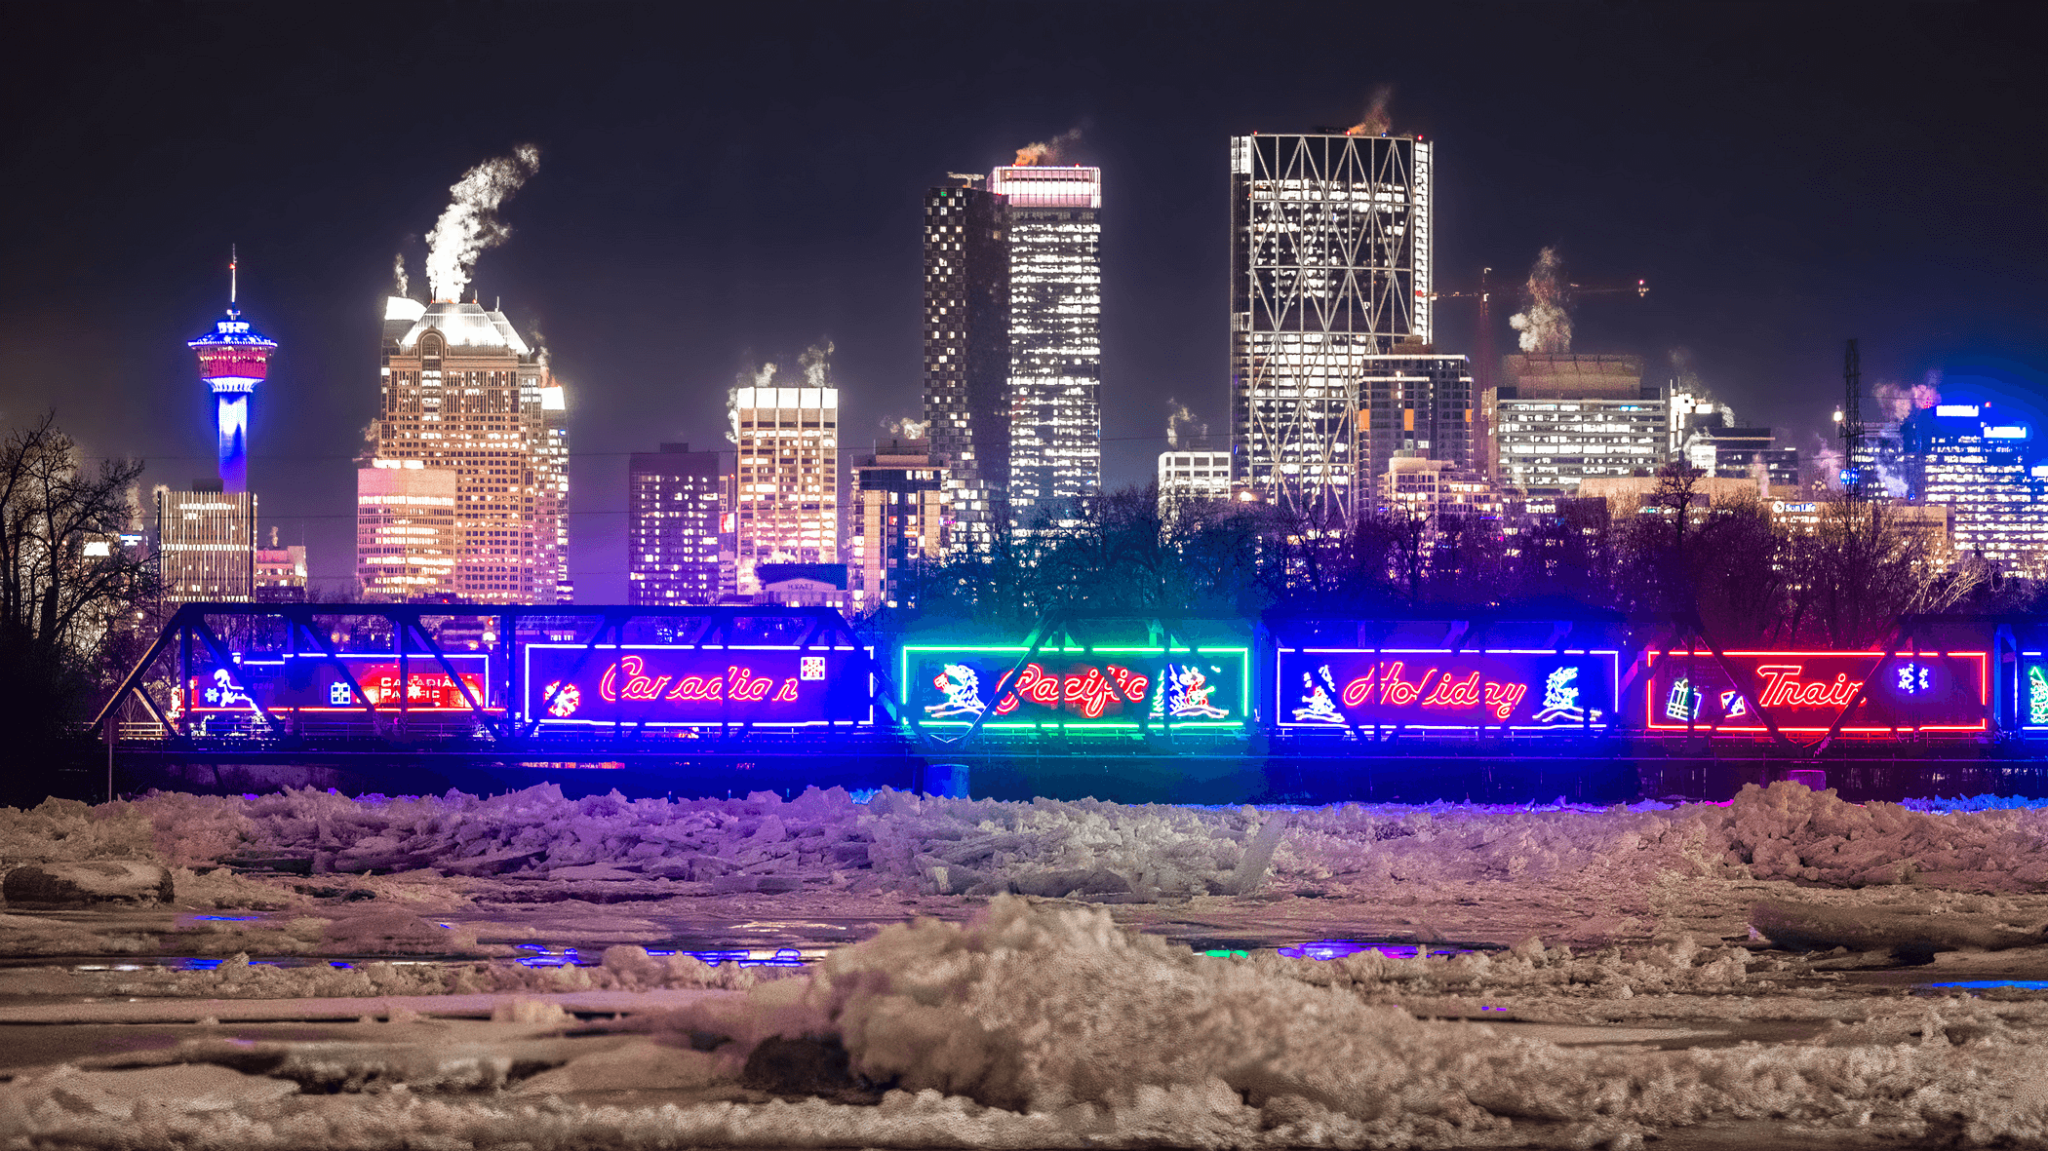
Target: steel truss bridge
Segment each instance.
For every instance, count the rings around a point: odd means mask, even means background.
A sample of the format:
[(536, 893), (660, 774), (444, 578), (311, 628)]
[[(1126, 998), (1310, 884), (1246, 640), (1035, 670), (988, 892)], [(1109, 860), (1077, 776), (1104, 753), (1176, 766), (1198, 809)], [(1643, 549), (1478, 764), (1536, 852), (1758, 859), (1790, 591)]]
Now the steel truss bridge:
[[(1448, 737), (1371, 727), (1303, 733), (1254, 722), (1229, 731), (1182, 730), (1171, 721), (1116, 735), (1048, 725), (1025, 732), (996, 730), (987, 711), (949, 729), (933, 725), (891, 679), (891, 637), (862, 636), (835, 610), (820, 607), (286, 603), (187, 603), (172, 615), (90, 725), (106, 748), (110, 793), (116, 758), (129, 776), (221, 787), (223, 765), (329, 767), (409, 790), (535, 780), (564, 767), (611, 767), (623, 787), (660, 792), (668, 779), (702, 791), (819, 785), (923, 787), (927, 764), (970, 764), (977, 794), (1040, 794), (1230, 802), (1263, 796), (1394, 798), (1607, 794), (1584, 781), (1621, 766), (1654, 791), (1720, 792), (1716, 772), (1754, 781), (1826, 757), (1832, 771), (2045, 772), (2019, 741), (2010, 692), (1984, 703), (1988, 734), (1972, 740), (1843, 740), (1840, 720), (1824, 732), (1785, 732), (1761, 699), (1748, 701), (1764, 733), (1738, 742), (1683, 728), (1653, 737), (1608, 723), (1581, 731)], [(731, 694), (702, 704), (686, 719), (650, 720), (645, 709), (599, 709), (589, 698), (601, 668), (623, 668), (638, 649), (724, 669), (732, 652), (770, 653), (793, 673), (777, 682), (804, 708), (812, 660), (848, 689), (792, 720)], [(1592, 632), (1625, 633), (1620, 694), (1636, 693), (1651, 657), (1726, 666), (1727, 656), (1686, 619), (1628, 620), (1611, 612), (1549, 622), (1537, 647), (1587, 646)], [(1154, 648), (1194, 650), (1205, 642), (1185, 621), (1054, 611), (1000, 657), (1013, 678), (1043, 651), (1087, 649), (1118, 627)], [(2047, 647), (2033, 635), (2040, 620), (1925, 615), (1904, 620), (1883, 643), (1872, 681), (1902, 661), (1946, 647), (1939, 633), (1961, 626), (1977, 631), (1993, 664), (2010, 664), (2023, 648)], [(1332, 641), (1370, 649), (1387, 620), (1270, 620), (1256, 631), (1245, 673), (1264, 683), (1273, 639), (1299, 624)], [(1443, 651), (1482, 647), (1505, 630), (1548, 621), (1496, 612), (1444, 621)], [(611, 685), (628, 700), (687, 689), (650, 668), (642, 679)], [(207, 777), (175, 776), (198, 765)]]
[[(849, 753), (900, 754), (908, 746), (886, 719), (894, 708), (886, 670), (836, 610), (812, 607), (514, 606), (471, 604), (275, 604), (196, 602), (178, 608), (91, 723), (90, 732), (126, 757), (216, 762), (337, 761), (402, 757), (412, 762), (547, 763), (656, 759), (744, 753), (797, 755), (826, 746)], [(734, 701), (689, 725), (630, 721), (621, 709), (611, 723), (562, 723), (555, 718), (576, 679), (637, 646), (701, 652), (710, 663), (733, 649), (836, 657), (848, 675), (867, 677), (859, 701), (880, 714), (825, 715), (803, 727), (762, 722)], [(528, 682), (527, 649), (540, 645), (559, 651), (558, 680), (538, 691)], [(260, 690), (267, 675), (275, 690)]]

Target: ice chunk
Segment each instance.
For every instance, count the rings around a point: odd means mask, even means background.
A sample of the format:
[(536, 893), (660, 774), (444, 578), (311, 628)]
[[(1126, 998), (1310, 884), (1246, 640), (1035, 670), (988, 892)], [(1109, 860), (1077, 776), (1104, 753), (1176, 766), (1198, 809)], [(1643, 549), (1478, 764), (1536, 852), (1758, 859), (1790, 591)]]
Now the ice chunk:
[(1997, 950), (2040, 945), (2048, 941), (2041, 930), (2020, 930), (1987, 918), (1948, 914), (1914, 914), (1870, 908), (1845, 908), (1767, 901), (1755, 904), (1750, 915), (1751, 925), (1778, 946), (1798, 950), (1823, 950), (1841, 946), (1862, 952), (1888, 950), (1923, 956), (1942, 951), (1970, 949)]

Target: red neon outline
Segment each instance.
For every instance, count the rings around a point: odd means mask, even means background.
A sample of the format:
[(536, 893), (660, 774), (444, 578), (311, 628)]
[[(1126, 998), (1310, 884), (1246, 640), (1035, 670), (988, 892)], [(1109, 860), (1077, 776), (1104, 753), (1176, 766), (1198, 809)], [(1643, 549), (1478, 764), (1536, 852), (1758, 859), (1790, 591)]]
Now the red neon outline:
[[(1769, 729), (1759, 724), (1755, 726), (1696, 723), (1658, 722), (1654, 701), (1655, 676), (1646, 674), (1644, 686), (1645, 730), (1654, 732), (1767, 733)], [(1840, 734), (1890, 735), (1896, 732), (1982, 733), (1990, 730), (1990, 721), (1985, 717), (1972, 726), (1938, 724), (1886, 726), (1843, 726)], [(1985, 651), (1893, 652), (1894, 657), (1945, 659), (1960, 658), (1976, 660), (1979, 686), (1977, 701), (1980, 707), (1989, 704), (1988, 665), (1989, 653)], [(1886, 653), (1879, 651), (1822, 651), (1808, 650), (1774, 651), (1739, 650), (1723, 652), (1726, 657), (1786, 658), (1827, 657), (1865, 657), (1880, 662)], [(1779, 725), (1780, 733), (1825, 734), (1831, 727), (1790, 726)], [(1711, 663), (1715, 661), (1711, 652), (1674, 653), (1668, 653), (1673, 660), (1689, 655), (1693, 660), (1703, 656)], [(1667, 653), (1652, 650), (1646, 653), (1646, 671), (1653, 671), (1656, 661)]]

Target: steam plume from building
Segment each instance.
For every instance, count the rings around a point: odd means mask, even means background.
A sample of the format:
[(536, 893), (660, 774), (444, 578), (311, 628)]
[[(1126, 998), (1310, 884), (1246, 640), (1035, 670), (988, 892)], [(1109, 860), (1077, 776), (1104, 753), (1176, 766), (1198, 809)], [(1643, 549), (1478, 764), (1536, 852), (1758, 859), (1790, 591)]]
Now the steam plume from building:
[(1878, 382), (1872, 390), (1881, 420), (1889, 422), (1904, 421), (1913, 411), (1912, 391), (1892, 382)]
[(1822, 438), (1816, 434), (1813, 439), (1813, 447), (1809, 449), (1808, 457), (1815, 472), (1829, 489), (1839, 489), (1841, 472), (1845, 466), (1845, 458), (1839, 442)]
[(799, 359), (799, 365), (804, 375), (807, 387), (830, 387), (830, 357), (835, 349), (832, 341), (828, 340), (821, 346), (811, 346)]
[(1170, 411), (1167, 423), (1167, 440), (1170, 449), (1179, 450), (1185, 445), (1191, 447), (1205, 443), (1208, 433), (1208, 425), (1196, 418), (1192, 412), (1184, 403), (1169, 400)]
[(1068, 150), (1078, 143), (1082, 135), (1082, 129), (1078, 126), (1045, 141), (1031, 143), (1016, 151), (1014, 166), (1026, 166), (1063, 163)]
[(1510, 325), (1520, 333), (1519, 346), (1524, 353), (1569, 353), (1571, 343), (1571, 319), (1569, 313), (1568, 283), (1564, 275), (1562, 260), (1554, 246), (1545, 246), (1529, 273), (1524, 292), (1524, 310), (1510, 317)]
[(511, 156), (494, 158), (472, 168), (450, 188), (452, 199), (427, 237), (426, 274), (434, 300), (456, 301), (467, 286), (480, 251), (505, 241), (511, 230), (495, 217), (498, 206), (538, 170), (539, 152), (534, 145), (519, 145)]
[(1361, 121), (1346, 130), (1346, 135), (1357, 136), (1376, 136), (1388, 133), (1391, 129), (1389, 105), (1393, 91), (1393, 85), (1382, 84), (1374, 89)]
[(920, 441), (926, 438), (930, 427), (929, 422), (909, 417), (904, 417), (885, 421), (884, 428), (894, 441)]
[(1924, 382), (1913, 387), (1910, 394), (1913, 407), (1917, 410), (1930, 409), (1940, 405), (1942, 397), (1939, 386), (1942, 376), (1941, 369), (1932, 369), (1925, 375)]
[(409, 277), (402, 252), (394, 255), (393, 273), (395, 286), (395, 294), (402, 297), (408, 295)]

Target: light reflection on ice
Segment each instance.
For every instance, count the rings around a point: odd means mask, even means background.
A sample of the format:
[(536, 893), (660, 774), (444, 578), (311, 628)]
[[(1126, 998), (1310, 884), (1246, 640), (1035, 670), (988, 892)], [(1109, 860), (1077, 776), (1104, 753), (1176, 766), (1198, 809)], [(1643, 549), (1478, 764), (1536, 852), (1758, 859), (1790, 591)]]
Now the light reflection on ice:
[(2028, 980), (2006, 979), (2004, 980), (1981, 980), (1935, 983), (1925, 985), (1931, 988), (1938, 989), (1987, 990), (1996, 989), (2006, 989), (2039, 991), (2048, 990), (2048, 980)]
[[(686, 953), (713, 967), (729, 962), (741, 967), (802, 967), (822, 960), (827, 953), (827, 948), (782, 947), (773, 949), (760, 948), (696, 949), (647, 949), (649, 957), (665, 957)], [(519, 965), (534, 968), (574, 966), (593, 966), (602, 963), (601, 953), (582, 954), (575, 948), (553, 948), (542, 945), (520, 944), (518, 949), (535, 953), (513, 960)]]

